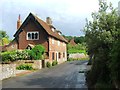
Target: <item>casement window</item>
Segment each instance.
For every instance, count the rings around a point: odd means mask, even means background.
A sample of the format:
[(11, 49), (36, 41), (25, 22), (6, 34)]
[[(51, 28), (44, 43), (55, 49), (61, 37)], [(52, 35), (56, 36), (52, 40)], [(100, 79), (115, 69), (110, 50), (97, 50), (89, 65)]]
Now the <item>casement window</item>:
[(63, 58), (65, 58), (65, 52), (63, 52)]
[(59, 51), (58, 56), (60, 60), (61, 57), (61, 53)]
[(27, 39), (28, 40), (39, 40), (39, 32), (27, 32), (27, 37), (26, 35)]
[(65, 43), (63, 41), (63, 46), (65, 46)]
[(54, 52), (52, 54), (52, 60), (54, 60), (55, 59)]
[(54, 44), (54, 38), (52, 38), (52, 44)]
[(58, 41), (58, 46), (60, 46), (60, 41)]
[(55, 32), (55, 30), (56, 29), (52, 28), (52, 31)]

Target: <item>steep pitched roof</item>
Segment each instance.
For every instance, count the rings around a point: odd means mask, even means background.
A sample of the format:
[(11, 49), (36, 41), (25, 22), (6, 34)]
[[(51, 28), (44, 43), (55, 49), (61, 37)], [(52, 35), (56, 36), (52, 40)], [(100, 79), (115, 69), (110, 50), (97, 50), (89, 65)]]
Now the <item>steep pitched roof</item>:
[(28, 18), (32, 16), (34, 19), (35, 17), (35, 19), (39, 24), (40, 25), (41, 25), (48, 34), (49, 35), (55, 38), (64, 42), (68, 43), (68, 42), (63, 36), (58, 34), (57, 32), (53, 32), (50, 27), (47, 23), (40, 19), (36, 16), (34, 14), (30, 13), (26, 19), (20, 27), (14, 35), (15, 37), (22, 31), (21, 28), (23, 25), (24, 24), (28, 21), (27, 19), (30, 19)]
[(76, 44), (74, 40), (74, 38), (70, 40), (69, 43), (69, 44), (73, 45), (77, 45)]

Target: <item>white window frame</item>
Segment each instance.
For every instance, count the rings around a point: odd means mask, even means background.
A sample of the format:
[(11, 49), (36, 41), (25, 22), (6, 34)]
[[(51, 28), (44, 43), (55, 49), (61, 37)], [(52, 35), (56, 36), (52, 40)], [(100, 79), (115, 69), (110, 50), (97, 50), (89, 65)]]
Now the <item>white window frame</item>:
[(55, 32), (55, 30), (56, 29), (52, 28), (52, 31)]
[(60, 41), (58, 39), (58, 46), (60, 46)]
[(52, 44), (54, 44), (54, 38), (52, 38)]
[[(26, 37), (27, 40), (39, 40), (39, 32), (37, 31), (33, 31), (33, 32), (27, 32)], [(29, 34), (35, 33), (33, 34), (38, 33), (38, 38), (36, 39), (31, 39), (33, 38), (29, 39), (28, 36), (29, 33), (31, 33)]]

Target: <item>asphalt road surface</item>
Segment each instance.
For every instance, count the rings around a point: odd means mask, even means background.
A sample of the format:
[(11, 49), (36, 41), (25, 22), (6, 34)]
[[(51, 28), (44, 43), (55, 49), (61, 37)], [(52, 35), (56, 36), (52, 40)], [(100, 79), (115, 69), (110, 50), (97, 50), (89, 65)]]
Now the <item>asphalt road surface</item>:
[(7, 79), (2, 81), (2, 88), (85, 88), (83, 89), (87, 90), (87, 88), (85, 84), (85, 78), (84, 73), (80, 73), (80, 69), (81, 70), (85, 69), (85, 62), (88, 62), (86, 61), (79, 61), (75, 60), (77, 61), (66, 62), (59, 65), (53, 67), (49, 69), (49, 68), (42, 69), (32, 73), (25, 75), (15, 77)]

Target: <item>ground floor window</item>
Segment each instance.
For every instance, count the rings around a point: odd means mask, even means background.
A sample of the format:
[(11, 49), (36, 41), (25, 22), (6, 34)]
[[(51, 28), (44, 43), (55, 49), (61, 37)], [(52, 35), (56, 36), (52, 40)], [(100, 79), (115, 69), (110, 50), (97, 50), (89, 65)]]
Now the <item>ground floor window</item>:
[(60, 51), (58, 55), (59, 59), (61, 58), (61, 54)]
[(65, 52), (63, 52), (63, 58), (65, 58)]
[(54, 51), (52, 54), (52, 60), (56, 59), (54, 57)]

